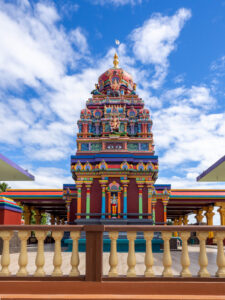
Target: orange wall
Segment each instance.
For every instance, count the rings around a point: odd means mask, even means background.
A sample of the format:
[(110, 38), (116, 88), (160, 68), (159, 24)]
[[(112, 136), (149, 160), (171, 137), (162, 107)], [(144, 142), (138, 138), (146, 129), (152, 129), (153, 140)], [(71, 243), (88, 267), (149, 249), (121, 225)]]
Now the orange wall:
[(20, 225), (21, 223), (21, 213), (16, 212), (8, 210), (2, 209), (4, 210), (0, 210), (0, 224), (3, 225)]

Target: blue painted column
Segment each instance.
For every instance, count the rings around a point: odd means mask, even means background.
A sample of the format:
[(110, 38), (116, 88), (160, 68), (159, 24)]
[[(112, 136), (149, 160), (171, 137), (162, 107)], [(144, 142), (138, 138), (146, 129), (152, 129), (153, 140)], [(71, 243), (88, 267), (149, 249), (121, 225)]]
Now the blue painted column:
[[(102, 206), (101, 213), (104, 214), (105, 214), (106, 210), (106, 204), (105, 206), (106, 199), (105, 194), (106, 196), (105, 191), (106, 187), (104, 186), (102, 186)], [(105, 219), (105, 215), (102, 215), (101, 218)]]
[(124, 191), (123, 206), (123, 215), (124, 213), (123, 218), (126, 219), (127, 219), (127, 185), (124, 185)]
[(105, 219), (106, 207), (106, 188), (108, 180), (103, 179), (99, 181), (101, 185), (102, 191), (102, 198), (101, 213), (102, 213), (101, 218)]

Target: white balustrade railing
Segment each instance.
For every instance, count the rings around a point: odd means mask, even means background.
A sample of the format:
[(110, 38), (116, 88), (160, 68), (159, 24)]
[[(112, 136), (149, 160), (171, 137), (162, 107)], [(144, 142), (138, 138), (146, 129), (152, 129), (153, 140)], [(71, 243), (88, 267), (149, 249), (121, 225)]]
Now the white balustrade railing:
[[(86, 235), (87, 241), (86, 246), (92, 248), (87, 251), (87, 255), (92, 255), (93, 259), (89, 261), (89, 265), (86, 265), (86, 274), (101, 272), (100, 277), (103, 277), (103, 271), (98, 266), (103, 258), (103, 232), (108, 231), (111, 245), (108, 263), (108, 277), (112, 278), (121, 275), (125, 275), (128, 277), (137, 277), (136, 264), (135, 241), (137, 236), (137, 232), (143, 232), (146, 243), (146, 250), (143, 256), (143, 271), (142, 276), (150, 279), (156, 276), (154, 261), (155, 254), (152, 249), (152, 241), (154, 237), (154, 231), (161, 232), (161, 236), (163, 241), (163, 252), (161, 256), (157, 256), (161, 261), (163, 269), (160, 275), (163, 277), (174, 277), (173, 265), (170, 245), (170, 241), (174, 232), (178, 232), (179, 236), (182, 241), (182, 246), (180, 249), (180, 272), (179, 277), (194, 277), (190, 270), (193, 262), (190, 259), (189, 246), (188, 241), (192, 232), (195, 232), (199, 242), (198, 260), (199, 270), (197, 274), (198, 277), (225, 277), (225, 259), (223, 243), (225, 238), (225, 227), (219, 226), (134, 226), (97, 226), (93, 227), (89, 226), (35, 226), (0, 226), (0, 236), (3, 241), (3, 246), (1, 258), (0, 277), (12, 276), (10, 272), (10, 240), (15, 230), (18, 231), (18, 236), (20, 240), (20, 251), (18, 259), (18, 269), (15, 275), (21, 278), (30, 275), (37, 277), (42, 277), (47, 276), (45, 270), (45, 251), (44, 242), (48, 231), (52, 231), (52, 237), (55, 241), (54, 246), (54, 253), (52, 262), (53, 272), (49, 275), (55, 277), (60, 277), (64, 275), (72, 277), (80, 277), (79, 265), (80, 261), (79, 246), (79, 240), (81, 235), (81, 231), (92, 232)], [(127, 259), (127, 270), (126, 274), (119, 274), (118, 268), (121, 264), (120, 260), (121, 256), (117, 251), (117, 245), (120, 231), (127, 231), (128, 248)], [(72, 241), (72, 251), (70, 254), (70, 271), (65, 273), (62, 267), (63, 263), (61, 244), (65, 231), (70, 232), (70, 237)], [(215, 262), (217, 265), (217, 271), (213, 274), (208, 265), (207, 248), (206, 243), (209, 231), (214, 232), (214, 241), (217, 245), (217, 254)], [(28, 263), (28, 251), (27, 242), (30, 235), (33, 230), (37, 239), (37, 243), (35, 264), (36, 268), (33, 274), (29, 274), (27, 269)], [(96, 242), (97, 240), (101, 243)]]

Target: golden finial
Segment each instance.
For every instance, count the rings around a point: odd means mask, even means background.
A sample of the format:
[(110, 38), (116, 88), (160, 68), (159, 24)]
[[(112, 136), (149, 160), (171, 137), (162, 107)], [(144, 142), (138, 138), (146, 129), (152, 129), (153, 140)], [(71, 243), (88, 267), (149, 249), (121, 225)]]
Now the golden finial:
[(118, 57), (117, 53), (115, 53), (114, 58), (113, 65), (114, 63), (114, 68), (118, 68), (119, 60), (118, 62)]

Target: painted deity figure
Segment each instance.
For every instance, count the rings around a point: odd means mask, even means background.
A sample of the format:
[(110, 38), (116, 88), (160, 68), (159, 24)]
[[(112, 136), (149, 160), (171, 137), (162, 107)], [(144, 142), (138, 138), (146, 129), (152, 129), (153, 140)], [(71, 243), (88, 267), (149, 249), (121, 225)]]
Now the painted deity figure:
[(117, 199), (115, 194), (114, 194), (111, 201), (111, 208), (112, 214), (112, 218), (116, 218), (117, 216)]
[(113, 117), (110, 123), (111, 127), (111, 131), (118, 131), (119, 129), (120, 122), (119, 121), (118, 117), (114, 116)]

